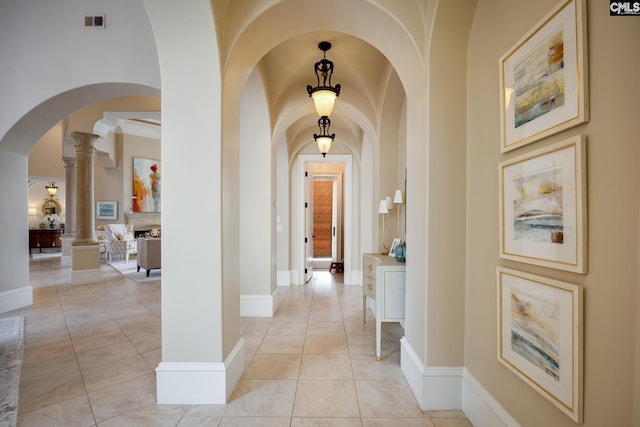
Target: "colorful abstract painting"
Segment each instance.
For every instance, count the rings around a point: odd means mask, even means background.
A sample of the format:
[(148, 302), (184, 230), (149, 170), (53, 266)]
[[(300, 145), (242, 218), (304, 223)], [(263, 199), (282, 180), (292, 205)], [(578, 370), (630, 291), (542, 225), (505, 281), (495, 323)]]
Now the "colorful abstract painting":
[(511, 346), (512, 350), (540, 369), (545, 374), (550, 376), (557, 382), (560, 378), (560, 369), (558, 334), (559, 324), (559, 307), (557, 302), (545, 300), (535, 296), (513, 290), (511, 294)]
[(513, 215), (514, 239), (563, 244), (563, 167), (553, 167), (514, 178), (513, 187), (515, 192), (513, 202)]
[(562, 30), (551, 36), (514, 67), (515, 89), (515, 100), (514, 111), (516, 128), (564, 105), (565, 84), (564, 73), (564, 54)]
[(160, 161), (156, 160), (133, 157), (133, 202), (132, 204), (134, 212), (161, 212), (161, 182)]

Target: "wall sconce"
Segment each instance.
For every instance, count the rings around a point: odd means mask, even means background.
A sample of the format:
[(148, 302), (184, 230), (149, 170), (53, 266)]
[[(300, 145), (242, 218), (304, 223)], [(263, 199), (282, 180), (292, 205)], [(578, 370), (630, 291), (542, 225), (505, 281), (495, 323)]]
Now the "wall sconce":
[(389, 213), (387, 201), (385, 198), (380, 201), (378, 213), (383, 215), (382, 219), (383, 221), (383, 234), (382, 232), (383, 248), (388, 251), (390, 247), (389, 243), (389, 239), (385, 232), (385, 215), (386, 213), (387, 224), (389, 221)]
[(50, 198), (53, 198), (57, 192), (58, 188), (53, 181), (52, 183), (51, 181), (51, 185), (46, 185), (46, 189), (48, 192), (50, 196)]
[(323, 51), (323, 58), (314, 64), (314, 69), (317, 79), (317, 86), (313, 87), (307, 84), (307, 91), (310, 97), (313, 99), (316, 111), (319, 116), (330, 116), (333, 110), (335, 102), (340, 93), (341, 85), (337, 84), (335, 87), (331, 86), (331, 79), (333, 72), (333, 62), (326, 58), (326, 53), (332, 46), (330, 42), (323, 41), (319, 43), (318, 48)]
[(318, 126), (321, 133), (313, 135), (315, 141), (316, 141), (319, 150), (322, 154), (325, 158), (327, 153), (330, 150), (331, 144), (335, 138), (335, 134), (329, 134), (330, 120), (327, 116), (323, 116), (318, 119)]

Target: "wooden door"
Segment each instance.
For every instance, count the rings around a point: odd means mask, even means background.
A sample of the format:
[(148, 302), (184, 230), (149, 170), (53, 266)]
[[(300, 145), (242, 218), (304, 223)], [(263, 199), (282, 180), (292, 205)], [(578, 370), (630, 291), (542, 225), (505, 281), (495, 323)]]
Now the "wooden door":
[(327, 180), (319, 180), (313, 182), (313, 233), (314, 237), (313, 244), (313, 254), (314, 258), (332, 258), (333, 225), (333, 181)]

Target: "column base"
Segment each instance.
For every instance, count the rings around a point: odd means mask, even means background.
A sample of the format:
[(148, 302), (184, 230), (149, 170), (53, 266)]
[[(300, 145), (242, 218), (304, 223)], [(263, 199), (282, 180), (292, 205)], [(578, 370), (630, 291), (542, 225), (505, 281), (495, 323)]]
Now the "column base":
[(92, 283), (96, 283), (102, 281), (102, 272), (100, 266), (100, 248), (99, 244), (92, 244), (90, 245), (80, 246), (72, 245), (72, 252), (71, 275), (70, 281), (72, 285), (76, 285)]
[(68, 235), (66, 234), (61, 238), (62, 244), (61, 266), (67, 267), (71, 267), (72, 263), (72, 243), (75, 237), (70, 234)]
[(230, 354), (224, 362), (204, 363), (180, 362), (161, 362), (156, 369), (157, 389), (157, 404), (226, 404), (228, 399), (239, 380), (244, 370), (244, 341), (240, 339)]

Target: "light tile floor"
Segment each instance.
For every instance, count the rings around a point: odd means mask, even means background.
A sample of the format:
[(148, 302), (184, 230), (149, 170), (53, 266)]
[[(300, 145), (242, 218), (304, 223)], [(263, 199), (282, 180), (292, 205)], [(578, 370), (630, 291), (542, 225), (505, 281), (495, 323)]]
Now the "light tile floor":
[(227, 405), (156, 405), (154, 369), (161, 359), (160, 314), (160, 281), (137, 283), (126, 278), (106, 264), (102, 265), (103, 281), (97, 284), (77, 286), (69, 285), (69, 269), (61, 267), (59, 258), (30, 260), (30, 277), (34, 292), (34, 306), (1, 315), (5, 317), (19, 314), (25, 317), (25, 347), (20, 386), (18, 426), (341, 426), (390, 426), (471, 427), (463, 413), (458, 411), (421, 411), (401, 372), (399, 364), (399, 340), (404, 332), (399, 324), (383, 323), (382, 361), (375, 359), (375, 327), (372, 320), (363, 325), (361, 287), (343, 285), (341, 274), (318, 272), (309, 284), (287, 288), (279, 294), (281, 304), (274, 318), (241, 318), (246, 355), (246, 370)]

